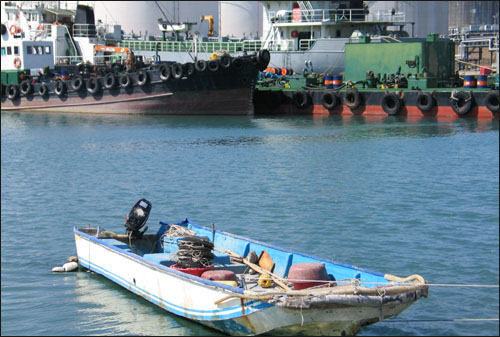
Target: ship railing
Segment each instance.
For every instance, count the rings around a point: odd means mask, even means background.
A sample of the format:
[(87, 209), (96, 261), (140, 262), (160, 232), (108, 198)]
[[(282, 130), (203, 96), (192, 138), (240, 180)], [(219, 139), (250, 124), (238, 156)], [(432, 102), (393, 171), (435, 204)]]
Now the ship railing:
[(96, 27), (94, 24), (74, 24), (73, 27), (73, 37), (96, 37), (97, 32)]
[[(118, 43), (119, 46), (128, 48), (133, 51), (170, 52), (195, 52), (195, 45), (194, 41), (152, 41), (124, 40)], [(197, 52), (206, 53), (213, 53), (219, 50), (225, 50), (232, 54), (245, 51), (250, 52), (254, 52), (260, 50), (263, 45), (263, 40), (242, 40), (244, 41), (232, 42), (198, 42), (196, 45)]]
[(274, 23), (286, 23), (303, 22), (314, 23), (337, 22), (405, 22), (405, 13), (401, 12), (383, 11), (385, 12), (379, 11), (367, 15), (366, 9), (324, 9), (308, 10), (298, 8), (291, 10), (268, 11), (268, 21)]
[(316, 40), (317, 39), (301, 39), (299, 42), (299, 50), (301, 51), (305, 51), (311, 49), (314, 44), (315, 44)]

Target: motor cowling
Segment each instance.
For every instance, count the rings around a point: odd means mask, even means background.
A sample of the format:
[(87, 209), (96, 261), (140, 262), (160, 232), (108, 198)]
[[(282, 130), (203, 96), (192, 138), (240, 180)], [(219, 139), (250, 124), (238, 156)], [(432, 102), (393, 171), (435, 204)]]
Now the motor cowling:
[(141, 239), (143, 234), (145, 233), (148, 228), (147, 225), (141, 233), (141, 228), (145, 225), (148, 219), (152, 206), (152, 204), (147, 200), (143, 198), (137, 201), (125, 218), (125, 227), (127, 228), (126, 232), (130, 237), (132, 239)]

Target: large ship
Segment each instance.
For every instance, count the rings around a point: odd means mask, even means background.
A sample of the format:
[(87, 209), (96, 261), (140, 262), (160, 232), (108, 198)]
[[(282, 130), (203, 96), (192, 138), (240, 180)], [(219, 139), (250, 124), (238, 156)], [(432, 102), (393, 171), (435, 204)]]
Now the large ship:
[(150, 58), (133, 48), (118, 46), (122, 32), (119, 25), (110, 31), (95, 23), (93, 8), (83, 5), (61, 8), (60, 2), (39, 2), (22, 3), (2, 2), (2, 43), (1, 50), (2, 94), (1, 105), (2, 111), (37, 111), (107, 113), (188, 114), (230, 114), (245, 115), (253, 113), (252, 97), (258, 71), (266, 68), (270, 58), (268, 50), (260, 50), (252, 55), (233, 56), (223, 52), (213, 55), (209, 60), (186, 52), (192, 59), (186, 62), (176, 58)]

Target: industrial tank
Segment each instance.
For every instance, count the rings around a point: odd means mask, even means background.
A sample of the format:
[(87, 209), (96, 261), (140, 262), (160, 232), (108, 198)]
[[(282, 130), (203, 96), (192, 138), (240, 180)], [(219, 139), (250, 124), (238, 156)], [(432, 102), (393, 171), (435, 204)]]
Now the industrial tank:
[(449, 1), (449, 27), (454, 28), (463, 27), (471, 25), (489, 25), (498, 24), (498, 19), (499, 5), (497, 1)]
[[(448, 32), (448, 1), (364, 1), (368, 6), (370, 13), (373, 14), (378, 11), (385, 12), (390, 11), (393, 9), (397, 12), (405, 12), (405, 17), (407, 22), (415, 22), (413, 35), (416, 37), (420, 37), (424, 38), (431, 33), (436, 33), (447, 36)], [(407, 24), (404, 29), (411, 37), (412, 29), (410, 24)]]
[(219, 1), (220, 14), (219, 19), (220, 17), (220, 36), (251, 37), (258, 39), (262, 33), (262, 20), (263, 6), (260, 2), (254, 1)]

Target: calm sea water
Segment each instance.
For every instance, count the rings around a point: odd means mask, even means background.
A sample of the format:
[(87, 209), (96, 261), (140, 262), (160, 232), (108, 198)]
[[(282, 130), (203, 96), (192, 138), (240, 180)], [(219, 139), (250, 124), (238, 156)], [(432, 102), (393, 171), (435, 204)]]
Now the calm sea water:
[[(429, 118), (411, 124), (396, 118), (371, 121), (363, 118), (257, 117), (110, 116), (1, 113), (1, 335), (219, 335), (217, 332), (172, 315), (100, 276), (86, 272), (51, 274), (51, 268), (64, 263), (67, 257), (76, 254), (72, 230), (75, 225), (100, 225), (109, 230), (124, 232), (124, 216), (138, 199), (145, 197), (154, 205), (147, 225), (154, 229), (159, 221), (179, 221), (187, 217), (196, 223), (209, 226), (213, 221), (219, 229), (326, 258), (404, 277), (418, 272), (432, 283), (451, 284), (499, 284), (499, 120), (484, 121), (456, 120), (444, 124)], [(430, 288), (430, 296), (416, 303), (398, 317), (363, 328), (359, 335), (499, 335), (499, 321), (454, 322), (450, 320), (466, 318), (499, 318), (499, 288), (436, 287)]]

